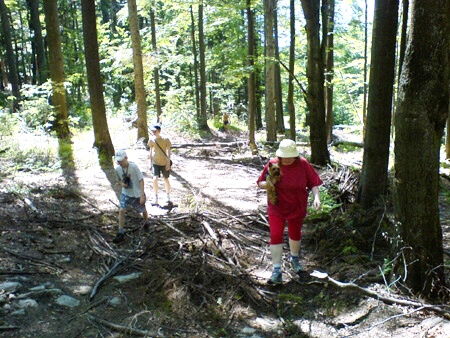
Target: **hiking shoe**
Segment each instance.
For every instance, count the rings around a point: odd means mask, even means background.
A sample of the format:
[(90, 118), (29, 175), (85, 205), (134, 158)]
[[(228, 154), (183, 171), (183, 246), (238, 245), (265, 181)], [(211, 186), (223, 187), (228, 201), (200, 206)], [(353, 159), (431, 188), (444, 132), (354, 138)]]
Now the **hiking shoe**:
[(281, 270), (277, 270), (279, 269), (273, 271), (271, 276), (269, 280), (268, 279), (268, 284), (273, 285), (277, 284), (281, 284), (282, 282), (282, 274)]
[(141, 226), (142, 226), (144, 231), (148, 231), (149, 229), (149, 225), (148, 221), (143, 221), (142, 223), (141, 221)]
[(117, 233), (117, 234), (113, 239), (113, 243), (119, 243), (123, 241), (124, 239), (124, 233)]
[(294, 271), (295, 273), (299, 273), (303, 271), (303, 268), (299, 261), (299, 258), (297, 257), (291, 257), (290, 259), (290, 263), (291, 267)]

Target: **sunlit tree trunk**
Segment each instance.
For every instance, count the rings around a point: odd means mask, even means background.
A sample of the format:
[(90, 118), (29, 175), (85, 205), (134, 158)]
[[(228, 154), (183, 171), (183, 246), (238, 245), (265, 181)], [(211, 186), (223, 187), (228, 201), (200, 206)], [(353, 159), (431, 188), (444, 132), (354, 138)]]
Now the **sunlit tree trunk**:
[(57, 2), (56, 0), (44, 0), (44, 5), (45, 19), (47, 34), (47, 41), (49, 53), (49, 68), (53, 91), (52, 95), (51, 102), (55, 109), (55, 119), (53, 123), (53, 128), (56, 132), (59, 139), (70, 139), (70, 133), (68, 123), (68, 111), (65, 86), (64, 85), (65, 80), (63, 58), (61, 48), (61, 42), (59, 21), (58, 17)]
[(17, 66), (16, 61), (14, 57), (14, 52), (12, 42), (11, 30), (11, 26), (8, 15), (8, 10), (4, 2), (4, 0), (0, 0), (0, 13), (2, 33), (4, 39), (4, 43), (6, 48), (6, 58), (8, 67), (7, 78), (11, 84), (12, 90), (12, 94), (15, 98), (13, 105), (13, 111), (17, 110), (17, 106), (20, 99), (20, 90), (19, 77), (17, 71)]
[(106, 111), (103, 92), (104, 90), (100, 69), (97, 34), (95, 7), (95, 0), (81, 0), (82, 12), (82, 16), (85, 58), (88, 84), (92, 113), (92, 117), (94, 133), (94, 146), (97, 150), (101, 166), (112, 164), (112, 157), (114, 154), (114, 149), (110, 135), (106, 115)]
[(319, 20), (320, 4), (320, 0), (301, 0), (302, 7), (306, 22), (307, 46), (307, 67), (306, 71), (308, 80), (308, 86), (306, 100), (309, 112), (309, 118), (311, 153), (311, 163), (319, 165), (324, 165), (330, 162), (330, 157), (327, 144), (324, 84), (324, 65), (320, 37), (320, 24)]
[(369, 84), (368, 109), (364, 147), (363, 166), (361, 175), (358, 200), (361, 205), (367, 209), (373, 206), (378, 198), (384, 195), (387, 187), (387, 176), (388, 170), (392, 108), (393, 89), (395, 78), (395, 57), (396, 37), (398, 21), (398, 0), (391, 1), (375, 0), (374, 24), (372, 40), (371, 64)]
[(264, 0), (265, 28), (265, 59), (266, 57), (265, 66), (265, 90), (266, 100), (265, 98), (266, 106), (266, 125), (267, 141), (277, 141), (275, 118), (276, 101), (275, 92), (275, 49), (274, 26), (274, 12), (276, 9), (276, 0)]
[(136, 0), (127, 0), (128, 6), (128, 17), (132, 42), (133, 56), (134, 72), (135, 94), (135, 98), (137, 105), (137, 109), (138, 119), (136, 123), (137, 124), (138, 132), (137, 139), (144, 139), (145, 143), (149, 138), (147, 119), (147, 107), (144, 82), (144, 75), (142, 59), (142, 52), (140, 38)]
[(399, 84), (398, 107), (395, 117), (395, 215), (400, 231), (400, 248), (405, 261), (399, 262), (396, 268), (397, 274), (403, 276), (411, 290), (426, 296), (437, 296), (445, 287), (442, 240), (442, 230), (440, 225), (438, 200), (439, 184), (440, 151), (444, 128), (449, 112), (449, 90), (450, 8), (448, 0), (415, 0), (410, 19), (409, 37)]

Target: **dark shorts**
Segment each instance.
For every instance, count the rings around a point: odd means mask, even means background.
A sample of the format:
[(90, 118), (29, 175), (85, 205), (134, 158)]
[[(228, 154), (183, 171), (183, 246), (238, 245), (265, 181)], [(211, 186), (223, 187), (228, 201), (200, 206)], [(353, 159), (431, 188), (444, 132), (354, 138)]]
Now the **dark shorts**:
[(146, 209), (145, 204), (140, 204), (140, 198), (132, 197), (129, 196), (123, 193), (122, 193), (119, 198), (120, 204), (120, 208), (123, 209), (132, 208), (136, 210), (137, 212), (142, 213), (146, 211)]
[(165, 166), (161, 166), (153, 164), (153, 173), (154, 177), (161, 177), (161, 173), (162, 174), (164, 178), (168, 178), (170, 175), (170, 170), (167, 170), (166, 171)]

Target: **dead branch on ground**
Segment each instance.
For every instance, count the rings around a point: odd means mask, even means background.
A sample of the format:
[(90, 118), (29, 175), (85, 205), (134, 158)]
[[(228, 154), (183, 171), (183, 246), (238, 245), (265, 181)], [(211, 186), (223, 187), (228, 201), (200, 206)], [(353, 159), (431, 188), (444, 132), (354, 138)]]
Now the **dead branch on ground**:
[(355, 291), (361, 294), (381, 301), (385, 303), (390, 305), (395, 304), (412, 307), (416, 309), (420, 308), (424, 310), (428, 310), (436, 313), (448, 319), (450, 318), (450, 311), (445, 308), (450, 309), (450, 306), (446, 305), (429, 305), (416, 301), (404, 299), (399, 299), (391, 297), (384, 296), (374, 291), (361, 287), (354, 283), (348, 283), (340, 282), (336, 280), (331, 277), (326, 273), (318, 271), (314, 271), (310, 274), (312, 276), (325, 281), (338, 288), (351, 291)]

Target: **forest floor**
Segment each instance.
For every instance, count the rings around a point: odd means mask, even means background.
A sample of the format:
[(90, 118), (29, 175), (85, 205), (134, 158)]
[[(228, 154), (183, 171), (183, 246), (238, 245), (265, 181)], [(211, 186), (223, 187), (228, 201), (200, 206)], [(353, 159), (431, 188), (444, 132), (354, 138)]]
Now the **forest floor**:
[[(75, 135), (72, 153), (75, 168), (50, 172), (16, 171), (5, 161), (1, 164), (0, 217), (0, 337), (209, 337), (449, 337), (450, 323), (438, 310), (449, 311), (435, 303), (435, 309), (424, 309), (419, 300), (397, 288), (401, 281), (393, 282), (386, 276), (390, 266), (384, 259), (389, 251), (382, 235), (389, 237), (382, 224), (373, 234), (373, 224), (359, 224), (360, 217), (350, 219), (342, 212), (351, 207), (357, 180), (356, 172), (362, 160), (362, 149), (344, 152), (332, 147), (332, 156), (335, 167), (317, 168), (328, 190), (333, 189), (340, 200), (330, 210), (313, 214), (305, 221), (301, 258), (306, 271), (298, 276), (291, 273), (285, 263), (282, 286), (267, 285), (271, 270), (268, 242), (269, 236), (265, 210), (265, 192), (256, 188), (256, 179), (274, 149), (262, 148), (259, 156), (252, 156), (244, 136), (232, 131), (216, 133), (202, 145), (184, 146), (196, 141), (169, 132), (173, 145), (173, 169), (171, 177), (173, 206), (146, 204), (150, 215), (150, 229), (141, 228), (139, 215), (133, 212), (127, 214), (125, 241), (119, 244), (111, 242), (117, 230), (118, 202), (113, 170), (99, 168), (96, 151), (92, 149), (93, 135)], [(149, 200), (153, 196), (151, 174), (148, 167), (148, 153), (144, 147), (131, 141), (137, 130), (124, 128), (112, 135), (115, 147), (126, 147), (130, 161), (136, 162), (144, 173), (146, 192)], [(445, 261), (449, 262), (450, 240), (450, 209), (447, 192), (442, 194), (441, 215), (444, 238)], [(411, 305), (393, 304), (369, 296), (365, 291), (394, 300), (411, 300)], [(354, 283), (364, 289), (335, 286), (334, 281)], [(332, 280), (317, 278), (313, 271), (325, 272)], [(164, 198), (164, 188), (160, 182), (160, 198)], [(26, 143), (47, 142), (29, 138)]]

